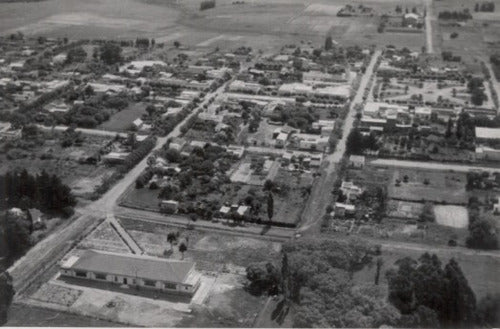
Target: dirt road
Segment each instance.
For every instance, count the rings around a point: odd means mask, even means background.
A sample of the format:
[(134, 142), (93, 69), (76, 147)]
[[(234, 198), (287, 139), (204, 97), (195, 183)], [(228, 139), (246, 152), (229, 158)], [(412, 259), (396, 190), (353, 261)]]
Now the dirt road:
[(362, 78), (359, 86), (355, 96), (350, 105), (348, 113), (344, 122), (344, 126), (342, 132), (342, 138), (338, 142), (335, 152), (328, 158), (332, 166), (339, 163), (345, 153), (347, 137), (352, 129), (355, 119), (355, 108), (356, 104), (361, 104), (363, 101), (363, 95), (369, 81), (373, 74), (374, 67), (378, 59), (382, 52), (381, 50), (376, 50), (372, 57), (371, 61), (364, 74)]
[[(76, 128), (75, 131), (87, 135), (101, 136), (108, 137), (114, 137), (118, 135), (122, 137), (127, 137), (127, 133), (122, 133), (103, 130), (95, 129), (80, 128)], [(43, 130), (50, 131), (53, 129), (56, 131), (66, 131), (68, 128), (68, 126), (59, 125), (59, 126), (50, 127), (42, 125), (37, 125), (38, 128)]]
[(432, 54), (434, 53), (433, 42), (432, 37), (433, 39), (432, 28), (432, 18), (433, 14), (432, 7), (432, 0), (424, 0), (425, 7), (426, 11), (425, 21), (426, 43), (426, 49), (428, 54)]
[(381, 50), (376, 50), (362, 78), (355, 96), (350, 105), (348, 113), (344, 122), (342, 137), (339, 141), (334, 152), (325, 159), (326, 166), (322, 169), (320, 179), (316, 179), (316, 184), (312, 190), (307, 204), (302, 216), (302, 225), (298, 231), (305, 232), (318, 224), (325, 212), (327, 205), (331, 202), (332, 198), (331, 192), (336, 178), (335, 168), (340, 162), (344, 155), (346, 147), (347, 138), (353, 126), (355, 119), (355, 105), (362, 102), (365, 89), (373, 74), (374, 67), (377, 60), (381, 54)]
[(500, 168), (490, 167), (483, 167), (467, 165), (446, 163), (413, 161), (390, 159), (378, 159), (370, 162), (370, 164), (383, 167), (385, 166), (389, 167), (412, 168), (428, 170), (452, 171), (461, 172), (468, 172), (472, 170), (476, 170), (494, 172), (500, 172)]

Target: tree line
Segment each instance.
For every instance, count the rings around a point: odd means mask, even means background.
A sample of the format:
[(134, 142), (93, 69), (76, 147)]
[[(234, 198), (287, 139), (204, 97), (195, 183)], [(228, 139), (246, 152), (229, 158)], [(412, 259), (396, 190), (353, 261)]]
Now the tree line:
[[(454, 259), (450, 259), (444, 267), (437, 256), (426, 253), (415, 259), (408, 257), (400, 259), (390, 266), (385, 275), (387, 287), (379, 285), (381, 269), (384, 263), (380, 255), (379, 247), (354, 240), (344, 242), (322, 239), (324, 240), (304, 240), (283, 245), (281, 261), (258, 263), (250, 265), (247, 269), (248, 291), (254, 294), (265, 293), (281, 295), (281, 301), (275, 311), (277, 322), (281, 324), (286, 314), (291, 314), (294, 327), (379, 327), (383, 325), (399, 327), (453, 327), (496, 326), (500, 325), (500, 295), (488, 295), (477, 303), (476, 297), (459, 265)], [(375, 262), (373, 284), (356, 284), (353, 279), (354, 273)]]
[(29, 174), (27, 169), (19, 170), (10, 171), (3, 175), (0, 175), (0, 208), (5, 209), (5, 208), (16, 207), (23, 209), (35, 207), (45, 211), (55, 211), (57, 212), (68, 211), (64, 208), (70, 208), (76, 205), (76, 198), (71, 194), (71, 190), (67, 185), (63, 184), (60, 178), (55, 175), (49, 175), (45, 170), (36, 175)]

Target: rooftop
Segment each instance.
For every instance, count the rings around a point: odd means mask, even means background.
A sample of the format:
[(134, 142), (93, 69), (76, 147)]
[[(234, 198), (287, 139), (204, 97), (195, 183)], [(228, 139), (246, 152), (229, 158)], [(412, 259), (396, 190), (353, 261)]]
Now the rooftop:
[(500, 139), (500, 128), (493, 128), (479, 127), (475, 127), (475, 130), (476, 138), (485, 139)]
[(86, 250), (78, 259), (70, 258), (62, 267), (67, 269), (80, 270), (141, 278), (146, 279), (173, 282), (185, 282), (195, 265), (193, 262), (181, 261), (138, 255), (113, 253), (91, 250)]

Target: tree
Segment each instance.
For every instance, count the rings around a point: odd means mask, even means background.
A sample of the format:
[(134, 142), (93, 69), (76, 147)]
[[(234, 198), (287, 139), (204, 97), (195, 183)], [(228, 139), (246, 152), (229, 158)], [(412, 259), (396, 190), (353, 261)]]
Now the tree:
[(450, 138), (452, 136), (453, 122), (452, 118), (450, 117), (448, 120), (447, 124), (447, 128), (445, 133), (445, 137), (447, 138)]
[(21, 255), (29, 249), (31, 245), (31, 240), (30, 236), (31, 230), (31, 223), (24, 213), (22, 215), (9, 211), (4, 215), (0, 221), (0, 227), (2, 227), (4, 231), (3, 237), (7, 250), (5, 253), (8, 259), (14, 259)]
[(422, 222), (434, 222), (435, 220), (435, 216), (433, 208), (433, 204), (430, 202), (426, 202), (423, 207), (422, 210), (421, 215), (420, 213), (419, 220)]
[(121, 57), (122, 48), (118, 45), (114, 43), (108, 42), (101, 46), (100, 51), (100, 58), (104, 63), (108, 65), (111, 65), (122, 62), (122, 55)]
[(354, 128), (350, 133), (348, 136), (346, 143), (346, 153), (349, 154), (360, 154), (363, 150), (363, 137), (360, 132), (357, 128)]
[(382, 258), (379, 257), (377, 260), (376, 265), (375, 286), (376, 285), (380, 284), (379, 283), (380, 271), (383, 264), (383, 262)]
[(286, 252), (283, 252), (282, 260), (281, 273), (281, 290), (284, 298), (285, 304), (288, 300), (289, 294), (289, 274), (288, 257)]
[(80, 63), (86, 60), (87, 54), (83, 47), (79, 46), (74, 48), (73, 48), (68, 51), (66, 59), (66, 63), (70, 64), (71, 63)]
[(485, 219), (479, 219), (471, 222), (469, 226), (469, 235), (466, 240), (466, 245), (468, 248), (481, 249), (498, 249), (498, 238), (496, 233), (495, 226), (489, 221)]
[(7, 321), (7, 313), (14, 296), (14, 290), (12, 282), (12, 278), (9, 273), (6, 271), (0, 274), (0, 325), (4, 325)]
[(333, 48), (333, 41), (331, 35), (328, 35), (325, 40), (325, 50), (327, 50), (327, 51)]
[(187, 242), (183, 241), (179, 244), (179, 253), (180, 251), (182, 255), (182, 259), (184, 259), (184, 252), (187, 251)]
[(270, 192), (268, 193), (267, 204), (267, 209), (268, 217), (269, 221), (272, 221), (273, 216), (274, 212), (274, 201), (273, 197), (272, 192)]
[(408, 257), (396, 261), (397, 270), (393, 269), (386, 272), (388, 283), (390, 302), (399, 309), (403, 316), (402, 320), (409, 322), (422, 322), (422, 319), (428, 319), (424, 322), (432, 322), (434, 317), (430, 310), (436, 314), (441, 326), (452, 327), (469, 327), (473, 325), (476, 306), (475, 296), (457, 262), (452, 258), (443, 269), (438, 256), (425, 253), (416, 261)]
[(181, 45), (181, 43), (180, 42), (176, 40), (177, 41), (173, 41), (175, 42), (173, 43), (175, 48), (179, 48)]
[(153, 105), (149, 104), (146, 108), (147, 109), (145, 109), (148, 114), (149, 117), (153, 117), (151, 116), (155, 113), (156, 109)]
[(173, 232), (169, 232), (167, 236), (167, 240), (170, 244), (172, 249), (173, 242), (174, 243), (177, 239), (177, 235)]
[(500, 327), (500, 294), (497, 293), (493, 295), (489, 294), (479, 301), (477, 309), (478, 324), (485, 327)]

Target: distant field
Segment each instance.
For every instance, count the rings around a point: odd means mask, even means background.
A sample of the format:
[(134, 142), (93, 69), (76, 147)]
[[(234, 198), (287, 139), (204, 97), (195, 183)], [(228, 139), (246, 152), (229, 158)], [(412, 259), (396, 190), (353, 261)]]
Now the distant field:
[[(278, 48), (285, 44), (297, 43), (303, 40), (321, 44), (329, 32), (336, 41), (343, 43), (367, 45), (376, 44), (381, 45), (392, 44), (414, 48), (420, 48), (425, 42), (423, 35), (411, 35), (399, 33), (377, 34), (378, 16), (394, 10), (397, 2), (390, 0), (354, 1), (353, 5), (362, 4), (371, 6), (374, 10), (374, 17), (336, 17), (337, 11), (347, 3), (342, 0), (329, 1), (319, 0), (311, 2), (303, 0), (255, 0), (247, 1), (242, 5), (235, 5), (232, 0), (218, 0), (216, 8), (200, 12), (199, 8), (200, 0), (187, 1), (159, 0), (96, 0), (89, 2), (74, 0), (47, 0), (42, 2), (21, 2), (0, 4), (0, 33), (5, 34), (21, 31), (26, 34), (75, 38), (99, 38), (132, 39), (143, 36), (154, 37), (160, 42), (172, 43), (175, 39), (186, 45), (202, 47), (218, 47), (222, 49), (233, 48), (244, 45), (265, 50)], [(420, 1), (411, 0), (405, 3), (409, 7), (422, 5)]]

